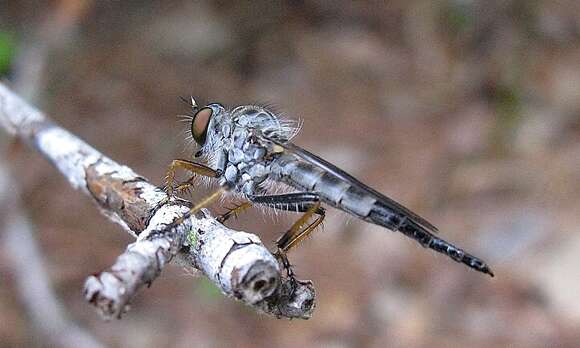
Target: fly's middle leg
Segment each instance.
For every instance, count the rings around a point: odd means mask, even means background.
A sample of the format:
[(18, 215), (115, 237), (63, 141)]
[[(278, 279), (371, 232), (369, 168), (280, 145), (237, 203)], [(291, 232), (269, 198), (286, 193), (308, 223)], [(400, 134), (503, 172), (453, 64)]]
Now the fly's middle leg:
[(212, 193), (201, 200), (190, 209), (186, 214), (174, 221), (174, 224), (181, 224), (184, 220), (193, 215), (203, 208), (209, 205), (217, 200), (227, 191), (227, 187), (221, 187)]
[(230, 209), (225, 213), (217, 217), (218, 222), (223, 223), (233, 216), (236, 217), (242, 212), (252, 207), (253, 203), (249, 201), (248, 201), (237, 205)]

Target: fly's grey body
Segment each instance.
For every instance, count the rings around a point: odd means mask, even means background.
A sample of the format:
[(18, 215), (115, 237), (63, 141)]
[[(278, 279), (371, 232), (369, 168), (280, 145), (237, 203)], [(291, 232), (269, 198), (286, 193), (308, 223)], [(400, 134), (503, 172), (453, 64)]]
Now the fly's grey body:
[(276, 144), (265, 142), (262, 137), (266, 136), (283, 141), (287, 141), (294, 136), (297, 130), (290, 122), (280, 122), (275, 116), (265, 109), (258, 106), (241, 106), (228, 113), (220, 106), (214, 106), (220, 113), (214, 113), (207, 130), (207, 142), (202, 151), (211, 167), (224, 173), (219, 179), (220, 185), (229, 187), (233, 191), (247, 196), (264, 195), (278, 176), (272, 168), (279, 167), (275, 165), (276, 156), (272, 156), (272, 149)]
[[(192, 125), (192, 132), (198, 143), (203, 144), (200, 154), (204, 156), (210, 168), (214, 170), (221, 185), (231, 192), (240, 194), (255, 204), (278, 204), (295, 205), (296, 210), (320, 201), (364, 220), (403, 234), (419, 242), (423, 246), (444, 254), (476, 270), (494, 276), (487, 263), (455, 246), (435, 236), (437, 228), (427, 221), (398, 203), (364, 184), (327, 161), (295, 145), (290, 141), (299, 130), (297, 123), (280, 119), (277, 115), (263, 107), (250, 105), (237, 107), (229, 111), (220, 104), (215, 103), (204, 107), (207, 121), (199, 128), (204, 130), (203, 134), (195, 127), (195, 116)], [(272, 195), (282, 186), (295, 189), (298, 193), (283, 195)]]
[[(210, 166), (225, 173), (220, 179), (220, 184), (229, 186), (236, 192), (249, 196), (266, 194), (275, 183), (282, 183), (301, 191), (318, 192), (325, 203), (363, 218), (368, 215), (376, 199), (360, 191), (331, 173), (309, 163), (292, 153), (276, 153), (274, 148), (278, 145), (269, 139), (285, 142), (295, 135), (297, 128), (288, 123), (281, 124), (276, 116), (264, 108), (257, 106), (242, 106), (231, 111), (230, 115), (215, 119), (213, 125), (211, 121), (208, 130), (208, 147), (203, 149), (210, 161)], [(269, 158), (265, 155), (274, 153)]]
[(357, 188), (324, 168), (310, 163), (295, 153), (278, 148), (278, 144), (286, 144), (297, 132), (298, 128), (289, 122), (281, 122), (274, 113), (259, 106), (240, 106), (228, 113), (224, 110), (215, 115), (208, 128), (208, 143), (202, 150), (207, 157), (211, 167), (225, 173), (220, 179), (220, 184), (229, 186), (236, 192), (248, 196), (265, 195), (275, 183), (287, 185), (299, 191), (317, 192), (325, 203), (364, 219), (368, 217), (377, 199), (372, 195)]

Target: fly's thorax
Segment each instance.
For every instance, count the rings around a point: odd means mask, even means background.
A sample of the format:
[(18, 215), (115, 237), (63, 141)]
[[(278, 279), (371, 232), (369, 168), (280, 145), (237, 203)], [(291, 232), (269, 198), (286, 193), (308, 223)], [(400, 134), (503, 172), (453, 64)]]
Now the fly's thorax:
[(263, 107), (252, 105), (239, 106), (229, 111), (220, 106), (220, 108), (215, 108), (210, 122), (208, 126), (206, 142), (202, 149), (202, 153), (211, 167), (223, 173), (219, 184), (231, 187), (236, 191), (246, 194), (257, 194), (263, 191), (263, 184), (271, 175), (272, 156), (270, 156), (272, 143), (264, 139), (273, 139), (277, 141), (286, 141), (296, 134), (298, 130), (294, 121), (281, 120), (272, 112)]
[(251, 105), (243, 105), (236, 108), (230, 111), (220, 109), (219, 112), (215, 112), (209, 124), (207, 135), (207, 143), (203, 150), (207, 155), (211, 155), (221, 149), (229, 150), (233, 147), (240, 149), (248, 139), (252, 131), (268, 136), (273, 136), (277, 138), (288, 130), (284, 126), (287, 122), (281, 122), (273, 113), (262, 107)]
[(270, 132), (280, 131), (281, 127), (281, 122), (275, 114), (263, 107), (252, 105), (245, 105), (243, 106), (239, 106), (232, 110), (231, 114), (234, 122), (241, 127), (257, 129), (266, 135)]
[(259, 193), (261, 189), (261, 184), (269, 177), (271, 160), (267, 158), (267, 150), (252, 133), (250, 129), (235, 124), (222, 149), (225, 160), (221, 184), (231, 186), (237, 191), (249, 195)]
[(253, 105), (246, 105), (242, 106), (239, 106), (232, 110), (231, 113), (232, 120), (239, 126), (254, 129), (267, 138), (269, 138), (284, 142), (289, 140), (297, 134), (300, 128), (298, 122), (292, 120), (288, 120), (280, 117), (274, 112), (264, 107)]

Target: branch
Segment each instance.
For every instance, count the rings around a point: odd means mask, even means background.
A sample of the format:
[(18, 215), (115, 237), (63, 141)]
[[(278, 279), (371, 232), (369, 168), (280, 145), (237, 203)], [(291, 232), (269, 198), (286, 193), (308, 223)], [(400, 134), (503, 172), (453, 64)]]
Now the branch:
[(230, 229), (214, 220), (205, 209), (196, 216), (181, 217), (188, 214), (191, 203), (175, 198), (168, 199), (164, 192), (133, 172), (129, 167), (118, 164), (45, 117), (41, 112), (30, 106), (0, 83), (0, 126), (38, 150), (43, 155), (64, 175), (75, 189), (80, 189), (94, 199), (103, 214), (120, 225), (138, 240), (131, 244), (110, 269), (88, 278), (85, 284), (85, 298), (100, 311), (104, 318), (119, 317), (128, 309), (128, 305), (139, 289), (152, 283), (167, 263), (176, 255), (181, 265), (190, 269), (197, 268), (219, 287), (224, 294), (234, 297), (260, 311), (279, 317), (308, 319), (313, 312), (315, 300), (314, 289), (310, 281), (293, 282), (280, 276), (280, 270), (276, 260), (255, 235)]

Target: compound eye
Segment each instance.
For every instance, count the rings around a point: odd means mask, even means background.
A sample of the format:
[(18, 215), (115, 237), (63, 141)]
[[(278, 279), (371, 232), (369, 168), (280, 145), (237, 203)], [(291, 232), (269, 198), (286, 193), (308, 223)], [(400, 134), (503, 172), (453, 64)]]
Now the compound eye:
[(213, 112), (211, 108), (205, 107), (198, 111), (194, 116), (191, 128), (192, 135), (194, 139), (199, 145), (203, 145), (205, 142), (209, 123), (211, 119)]

